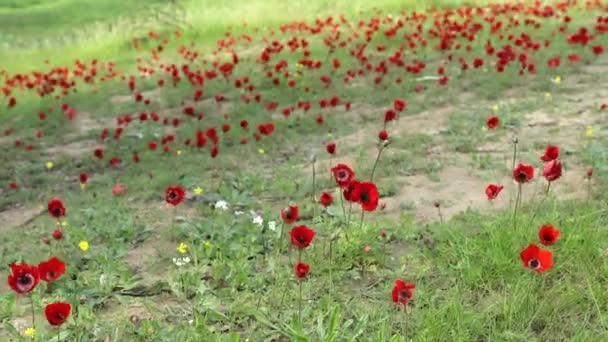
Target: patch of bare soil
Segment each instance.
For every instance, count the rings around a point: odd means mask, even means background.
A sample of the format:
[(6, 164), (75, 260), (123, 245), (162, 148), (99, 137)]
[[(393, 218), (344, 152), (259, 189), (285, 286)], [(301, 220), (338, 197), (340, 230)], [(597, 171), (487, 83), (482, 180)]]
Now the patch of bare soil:
[(89, 153), (91, 153), (98, 144), (92, 140), (84, 140), (82, 141), (77, 141), (62, 145), (54, 145), (49, 147), (42, 150), (42, 155), (53, 156), (63, 154), (70, 156), (75, 157)]
[(435, 110), (430, 110), (419, 113), (415, 115), (403, 115), (397, 120), (395, 128), (391, 129), (391, 135), (400, 136), (410, 134), (422, 134), (433, 135), (441, 133), (442, 131), (446, 129), (448, 119), (454, 108), (455, 107), (442, 107)]
[[(115, 105), (118, 105), (126, 103), (131, 101), (135, 102), (134, 95), (130, 94), (128, 95), (115, 95), (110, 98), (110, 102)], [(162, 96), (160, 96), (162, 88), (158, 87), (154, 89), (149, 91), (141, 92), (141, 95), (142, 93), (144, 99), (154, 99), (156, 100), (160, 98)]]
[(41, 215), (45, 213), (45, 208), (41, 206), (37, 207), (29, 208), (11, 208), (7, 210), (0, 212), (0, 222), (3, 222), (0, 226), (0, 231), (7, 230), (15, 227), (19, 227), (24, 225), (34, 220)]

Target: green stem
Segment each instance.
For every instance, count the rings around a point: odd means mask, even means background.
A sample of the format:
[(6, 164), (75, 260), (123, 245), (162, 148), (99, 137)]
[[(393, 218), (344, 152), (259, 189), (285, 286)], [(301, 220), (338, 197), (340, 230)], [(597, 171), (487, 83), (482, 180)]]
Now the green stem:
[(516, 227), (516, 224), (517, 212), (519, 204), (521, 198), (522, 184), (520, 183), (518, 183), (518, 191), (515, 203), (514, 211), (513, 216), (513, 229), (517, 228)]
[(299, 282), (299, 293), (298, 312), (298, 318), (301, 325), (302, 323), (301, 313), (302, 309), (302, 279), (300, 279)]
[(278, 252), (280, 253), (282, 250), (283, 246), (284, 232), (285, 223), (286, 222), (282, 221), (280, 233), (279, 242), (278, 247), (279, 245)]
[(344, 204), (343, 194), (340, 188), (338, 188), (337, 195), (340, 199), (340, 203), (342, 208), (343, 214), (343, 218), (347, 217), (346, 216), (346, 212)]
[(312, 205), (313, 211), (311, 220), (313, 220), (315, 215), (316, 203), (316, 196), (315, 198), (316, 192), (316, 174), (315, 163), (313, 160), (312, 167), (312, 201), (313, 207)]
[(34, 303), (33, 292), (31, 296), (30, 294), (31, 306), (32, 324), (32, 329), (33, 327), (34, 331), (36, 330), (35, 327), (35, 308)]
[(364, 217), (365, 213), (365, 212), (362, 208), (361, 213), (361, 218), (360, 222), (359, 231), (361, 230), (363, 225), (365, 216)]
[(376, 169), (382, 152), (384, 148), (384, 142), (380, 142), (382, 143), (382, 145), (379, 149), (376, 160), (375, 160), (370, 177), (370, 182), (374, 182), (373, 181), (374, 174)]

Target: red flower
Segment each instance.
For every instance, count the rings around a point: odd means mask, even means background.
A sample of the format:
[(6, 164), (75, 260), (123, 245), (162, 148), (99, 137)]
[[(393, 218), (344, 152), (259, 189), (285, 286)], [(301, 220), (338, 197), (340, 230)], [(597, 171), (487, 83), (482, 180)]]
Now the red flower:
[(379, 132), (378, 137), (381, 141), (389, 140), (388, 139), (389, 135), (387, 131), (385, 130), (383, 130)]
[(63, 324), (68, 318), (70, 314), (71, 310), (71, 306), (69, 303), (61, 302), (54, 302), (56, 303), (48, 304), (45, 308), (45, 314), (46, 318), (50, 325), (59, 326)]
[(520, 253), (520, 257), (525, 267), (532, 269), (538, 272), (542, 272), (550, 269), (553, 267), (552, 260), (552, 251), (540, 249), (536, 244), (531, 244)]
[(333, 196), (330, 194), (326, 192), (323, 192), (320, 197), (319, 202), (325, 207), (327, 207), (333, 203)]
[(589, 178), (592, 177), (593, 173), (593, 169), (592, 168), (588, 168), (586, 172), (588, 178), (589, 176)]
[(542, 174), (545, 178), (547, 181), (551, 182), (556, 180), (560, 178), (562, 174), (562, 165), (561, 161), (557, 160), (553, 160), (545, 164)]
[(594, 45), (596, 46), (592, 46), (592, 50), (594, 54), (599, 55), (603, 53), (604, 52), (604, 48), (600, 45)]
[(399, 112), (403, 111), (406, 107), (407, 104), (405, 100), (399, 99), (395, 99), (393, 103), (393, 106), (395, 110)]
[(86, 184), (88, 180), (88, 174), (86, 173), (81, 173), (79, 177), (80, 183), (82, 184)]
[(8, 284), (16, 293), (22, 294), (27, 293), (33, 290), (39, 282), (39, 272), (37, 267), (32, 265), (24, 264), (17, 264), (13, 263), (10, 265), (11, 269), (11, 273), (8, 277)]
[(513, 177), (516, 182), (520, 183), (524, 183), (528, 182), (533, 179), (534, 175), (534, 168), (533, 166), (520, 163), (513, 171)]
[(281, 218), (285, 224), (290, 224), (298, 220), (299, 210), (300, 209), (296, 206), (289, 206), (281, 210), (280, 214)]
[(40, 278), (40, 280), (47, 282), (53, 282), (65, 273), (66, 267), (65, 263), (56, 257), (51, 257), (48, 261), (42, 262), (38, 265), (38, 269)]
[(300, 249), (304, 249), (308, 247), (312, 242), (314, 238), (315, 234), (314, 230), (313, 230), (306, 226), (302, 225), (297, 227), (292, 228), (290, 233), (291, 237), (291, 242), (293, 246)]
[(296, 277), (301, 278), (305, 278), (308, 274), (310, 270), (310, 265), (306, 263), (302, 262), (298, 262), (295, 266), (294, 270)]
[(115, 184), (112, 189), (112, 192), (114, 196), (117, 196), (124, 195), (126, 190), (124, 185), (119, 183), (120, 184)]
[(351, 194), (351, 201), (360, 202), (363, 210), (366, 211), (375, 211), (378, 205), (379, 194), (377, 188), (375, 184), (371, 182), (359, 182), (354, 188)]
[(60, 230), (56, 230), (52, 232), (52, 237), (56, 240), (61, 240), (63, 237), (63, 232)]
[(103, 159), (104, 155), (104, 150), (100, 148), (98, 148), (94, 150), (94, 156), (98, 158), (99, 159)]
[(396, 114), (395, 111), (391, 110), (387, 110), (385, 113), (384, 120), (385, 123), (387, 123), (394, 120), (396, 118)]
[(335, 152), (336, 148), (336, 144), (335, 143), (331, 143), (326, 145), (326, 149), (327, 153), (331, 154), (332, 156)]
[(551, 145), (546, 148), (544, 154), (539, 158), (543, 161), (548, 162), (556, 159), (559, 157), (560, 151), (559, 147)]
[(13, 181), (9, 183), (9, 187), (12, 189), (17, 189), (18, 187), (17, 183)]
[(542, 244), (547, 246), (552, 245), (556, 243), (560, 235), (560, 231), (556, 229), (553, 225), (542, 225), (538, 233), (539, 239)]
[(352, 198), (352, 194), (354, 190), (358, 185), (360, 182), (356, 180), (353, 180), (347, 184), (344, 188), (343, 186), (343, 196), (347, 201), (356, 202), (358, 201)]
[(392, 292), (392, 301), (397, 304), (407, 305), (412, 298), (413, 300), (413, 294), (412, 290), (417, 286), (413, 283), (409, 284), (402, 280), (398, 278), (395, 282)]
[(165, 196), (166, 202), (174, 206), (176, 206), (180, 204), (184, 199), (186, 195), (186, 193), (185, 189), (178, 185), (174, 186), (170, 186), (166, 188), (166, 192)]
[(331, 169), (335, 177), (337, 183), (340, 187), (344, 187), (347, 185), (354, 179), (355, 175), (354, 171), (348, 166), (344, 164), (337, 164), (336, 166)]
[(62, 201), (58, 198), (53, 198), (52, 200), (48, 202), (48, 211), (49, 215), (53, 217), (58, 219), (66, 214), (66, 209)]
[(156, 150), (156, 149), (158, 145), (155, 141), (152, 141), (148, 143), (148, 149), (152, 151)]
[(504, 187), (499, 185), (491, 184), (490, 184), (486, 187), (485, 192), (485, 193), (489, 200), (495, 199), (497, 197)]
[(490, 129), (494, 129), (498, 127), (500, 121), (498, 116), (491, 116), (487, 118), (486, 123), (487, 127)]

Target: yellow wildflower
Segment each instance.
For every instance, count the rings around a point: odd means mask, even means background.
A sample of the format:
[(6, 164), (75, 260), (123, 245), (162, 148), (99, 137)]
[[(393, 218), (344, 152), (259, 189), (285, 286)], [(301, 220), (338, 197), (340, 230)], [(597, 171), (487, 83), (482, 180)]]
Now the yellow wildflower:
[(211, 248), (213, 246), (211, 242), (209, 241), (205, 241), (203, 244), (204, 247), (207, 248)]
[(263, 148), (259, 148), (258, 151), (260, 154), (264, 154), (265, 152)]
[(34, 328), (33, 327), (29, 327), (31, 328), (27, 328), (24, 332), (24, 335), (27, 337), (34, 338), (36, 336), (36, 332)]
[(79, 248), (83, 251), (87, 251), (89, 248), (89, 243), (87, 241), (83, 240), (84, 241), (80, 241), (79, 246)]
[(495, 112), (499, 110), (499, 106), (498, 105), (494, 105), (492, 109), (494, 110), (492, 111), (496, 111)]
[(588, 126), (586, 130), (586, 136), (588, 137), (592, 137), (593, 133), (593, 129), (592, 126)]
[(178, 156), (182, 154), (182, 151), (180, 150), (176, 150), (176, 155), (178, 155)]
[(48, 161), (47, 163), (46, 161), (46, 167), (49, 171), (50, 170), (54, 167), (54, 163), (52, 161)]
[(553, 83), (558, 84), (562, 83), (561, 82), (561, 77), (559, 76), (555, 76), (553, 80), (552, 79)]
[(198, 195), (202, 194), (203, 193), (203, 189), (199, 186), (197, 186), (194, 190), (195, 194)]
[(182, 241), (177, 248), (177, 250), (180, 254), (184, 254), (187, 253), (188, 246), (184, 243)]

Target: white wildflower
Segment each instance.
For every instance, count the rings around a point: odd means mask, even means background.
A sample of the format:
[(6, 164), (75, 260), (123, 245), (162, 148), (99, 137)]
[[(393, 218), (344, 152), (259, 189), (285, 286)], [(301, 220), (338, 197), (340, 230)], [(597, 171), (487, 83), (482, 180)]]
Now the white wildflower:
[(229, 206), (227, 201), (221, 200), (215, 203), (215, 209), (218, 209), (227, 210)]

